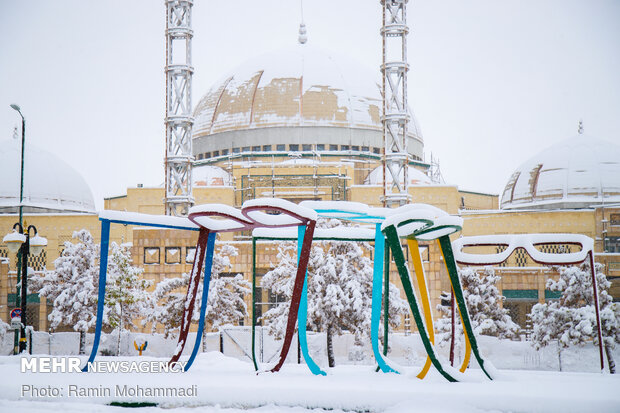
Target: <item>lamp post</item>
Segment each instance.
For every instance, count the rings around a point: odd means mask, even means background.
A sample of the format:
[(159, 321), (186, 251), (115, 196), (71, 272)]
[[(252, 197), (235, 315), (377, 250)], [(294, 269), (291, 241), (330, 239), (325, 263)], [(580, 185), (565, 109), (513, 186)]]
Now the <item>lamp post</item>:
[[(24, 176), (24, 165), (25, 143), (25, 119), (22, 113), (19, 105), (15, 104), (10, 104), (10, 107), (19, 113), (19, 114), (22, 119), (22, 133), (21, 156), (20, 192), (19, 213), (19, 225), (23, 227), (23, 198)], [(22, 263), (21, 260), (21, 254), (18, 258), (17, 269), (17, 283), (20, 284)], [(15, 306), (20, 306), (19, 300), (20, 292), (19, 286), (17, 290)], [(18, 334), (16, 330), (15, 335), (14, 344), (15, 352), (18, 346)]]
[(20, 107), (16, 104), (12, 104), (9, 106), (20, 114), (22, 121), (22, 133), (21, 156), (21, 168), (20, 191), (19, 218), (19, 224), (23, 226), (23, 204), (22, 206), (23, 198), (24, 176), (24, 165), (25, 143), (25, 119), (21, 111)]
[[(25, 233), (23, 227), (19, 222), (13, 225), (13, 231), (5, 236), (3, 240), (10, 252), (19, 254), (21, 261), (21, 305), (19, 351), (20, 353), (26, 350), (27, 344), (26, 330), (27, 322), (27, 266), (29, 253), (36, 256), (40, 255), (47, 244), (47, 239), (39, 236), (35, 225), (29, 225)], [(34, 236), (30, 236), (31, 229), (34, 230)]]

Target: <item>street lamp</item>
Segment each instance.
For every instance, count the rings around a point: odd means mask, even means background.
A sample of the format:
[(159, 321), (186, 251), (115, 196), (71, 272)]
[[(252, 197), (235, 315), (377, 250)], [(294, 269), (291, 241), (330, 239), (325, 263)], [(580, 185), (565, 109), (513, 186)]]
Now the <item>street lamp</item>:
[[(23, 198), (24, 176), (24, 165), (25, 143), (25, 119), (22, 113), (19, 105), (15, 104), (10, 104), (11, 108), (18, 112), (22, 119), (22, 133), (21, 156), (21, 164), (20, 187), (19, 217), (19, 222), (20, 228), (23, 224)], [(17, 283), (20, 284), (21, 275), (20, 270), (22, 267), (21, 259), (21, 255), (19, 255), (17, 267)], [(14, 348), (18, 348), (18, 335), (16, 330), (15, 335), (14, 344)], [(15, 305), (17, 306), (21, 305), (17, 301), (19, 294), (19, 288), (18, 288), (16, 297), (16, 301)]]
[(10, 104), (10, 107), (19, 113), (22, 119), (22, 133), (21, 156), (21, 169), (20, 192), (19, 217), (19, 224), (22, 225), (23, 223), (22, 218), (23, 220), (23, 204), (22, 206), (23, 198), (24, 176), (24, 164), (25, 142), (25, 119), (21, 111), (21, 107), (16, 104)]
[[(5, 236), (3, 240), (10, 252), (19, 254), (21, 261), (21, 288), (17, 291), (21, 290), (21, 312), (20, 329), (19, 352), (26, 350), (27, 340), (26, 334), (27, 318), (27, 266), (29, 253), (36, 256), (40, 255), (47, 244), (47, 239), (39, 236), (35, 225), (29, 225), (25, 233), (23, 227), (20, 223), (16, 223), (13, 227), (13, 231)], [(31, 228), (34, 232), (34, 236), (30, 236)]]

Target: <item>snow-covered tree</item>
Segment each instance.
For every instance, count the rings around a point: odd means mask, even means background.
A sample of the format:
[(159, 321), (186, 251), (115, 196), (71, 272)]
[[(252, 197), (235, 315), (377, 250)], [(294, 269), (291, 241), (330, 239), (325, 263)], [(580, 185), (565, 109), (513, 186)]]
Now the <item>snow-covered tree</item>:
[(0, 340), (1, 342), (5, 334), (9, 331), (10, 331), (10, 325), (6, 323), (2, 320), (0, 320)]
[(151, 295), (147, 290), (154, 282), (142, 278), (144, 269), (132, 265), (131, 250), (131, 243), (118, 244), (112, 241), (110, 248), (106, 287), (105, 306), (109, 308), (107, 324), (111, 327), (119, 330), (118, 343), (118, 352), (120, 350), (121, 333), (128, 328), (135, 328), (134, 320), (146, 316), (146, 311), (151, 306)]
[[(513, 322), (507, 309), (502, 309), (500, 305), (505, 298), (500, 293), (496, 285), (500, 278), (496, 275), (492, 267), (485, 267), (482, 274), (472, 267), (459, 268), (459, 275), (463, 289), (463, 295), (467, 306), (473, 329), (475, 334), (494, 336), (500, 338), (513, 338), (518, 334), (519, 326)], [(442, 334), (439, 344), (443, 346), (451, 341), (451, 307), (439, 305), (437, 308), (443, 316), (436, 323), (436, 330)], [(456, 344), (459, 350), (462, 346), (463, 329), (457, 312), (455, 318)]]
[[(94, 243), (92, 235), (85, 229), (73, 233), (73, 237), (78, 243), (65, 242), (61, 256), (54, 261), (55, 270), (46, 271), (43, 276), (34, 276), (29, 281), (29, 290), (36, 292), (45, 297), (52, 303), (52, 309), (49, 318), (51, 328), (56, 328), (60, 325), (72, 326), (75, 331), (80, 332), (80, 354), (84, 354), (85, 340), (85, 333), (96, 323), (97, 303), (97, 292), (99, 280), (99, 270), (98, 266), (99, 252), (99, 245)], [(108, 312), (105, 308), (103, 316), (106, 324)]]
[[(362, 336), (370, 336), (373, 267), (372, 262), (364, 250), (371, 250), (371, 246), (367, 243), (332, 241), (313, 244), (308, 267), (308, 325), (313, 329), (326, 332), (328, 360), (330, 368), (335, 365), (333, 350), (333, 336), (348, 331), (355, 335), (356, 343), (361, 344)], [(263, 316), (269, 332), (279, 338), (284, 334), (288, 313), (289, 303), (292, 296), (292, 289), (297, 266), (297, 248), (295, 243), (285, 242), (278, 245), (277, 266), (262, 277), (262, 286), (285, 298), (285, 302), (267, 311)], [(406, 302), (401, 298), (397, 287), (391, 284), (389, 318), (392, 326), (397, 326), (400, 321), (399, 316), (406, 313)], [(332, 227), (341, 225), (338, 220), (320, 221), (320, 227)]]
[[(591, 341), (598, 345), (598, 338), (590, 266), (588, 262), (579, 266), (565, 267), (559, 267), (560, 274), (558, 280), (549, 279), (546, 286), (549, 290), (562, 292), (561, 299), (549, 303), (537, 304), (532, 308), (531, 317), (533, 326), (532, 339), (533, 346), (537, 349), (544, 347), (554, 341), (558, 343), (558, 357), (561, 371), (561, 350), (572, 345), (578, 345), (582, 346)], [(612, 350), (620, 340), (620, 304), (614, 303), (608, 291), (611, 284), (602, 271), (603, 265), (596, 263), (595, 268), (598, 291), (598, 297), (602, 329), (603, 342), (610, 372), (615, 373), (615, 363), (612, 356)]]
[[(238, 254), (237, 248), (229, 244), (223, 243), (216, 248), (213, 259), (213, 264), (207, 304), (206, 321), (214, 330), (218, 330), (223, 325), (236, 323), (240, 319), (248, 315), (247, 306), (244, 301), (244, 294), (251, 292), (251, 284), (243, 278), (241, 274), (230, 276), (225, 275), (232, 267), (230, 259)], [(144, 323), (153, 322), (153, 331), (160, 323), (164, 328), (164, 334), (167, 336), (180, 328), (189, 281), (189, 274), (183, 274), (182, 277), (168, 278), (157, 284), (154, 294), (154, 298), (158, 303), (150, 314), (145, 318)], [(199, 317), (199, 309), (201, 305), (202, 289), (202, 281), (199, 285), (192, 320), (197, 321)]]

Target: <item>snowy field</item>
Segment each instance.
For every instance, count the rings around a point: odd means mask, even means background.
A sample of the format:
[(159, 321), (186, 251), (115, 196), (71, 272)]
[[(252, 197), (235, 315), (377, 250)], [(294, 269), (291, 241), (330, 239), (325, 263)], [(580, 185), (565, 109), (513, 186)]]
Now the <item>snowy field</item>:
[[(402, 375), (376, 373), (372, 364), (343, 364), (329, 370), (326, 377), (313, 376), (305, 366), (287, 362), (280, 373), (256, 374), (248, 358), (232, 358), (215, 351), (199, 354), (191, 371), (184, 373), (20, 373), (20, 357), (0, 356), (0, 412), (16, 411), (27, 412), (125, 412), (124, 407), (110, 406), (114, 402), (149, 402), (158, 406), (139, 408), (140, 412), (164, 411), (169, 412), (275, 413), (372, 412), (400, 413), (409, 412), (620, 412), (620, 376), (596, 373), (596, 350), (591, 347), (572, 349), (564, 353), (564, 361), (571, 371), (561, 373), (553, 370), (554, 351), (538, 352), (538, 359), (528, 362), (538, 365), (539, 371), (523, 369), (532, 355), (522, 354), (530, 343), (503, 341), (482, 337), (483, 352), (500, 370), (500, 377), (490, 383), (478, 369), (467, 370), (471, 381), (459, 383), (449, 383), (432, 371), (424, 381), (414, 378), (419, 368), (409, 364)], [(145, 397), (117, 395), (117, 387), (126, 386), (147, 388), (162, 387), (189, 388), (195, 385), (196, 395), (180, 397)], [(41, 389), (51, 387), (59, 390), (59, 397), (35, 397), (22, 393), (24, 384)], [(134, 357), (100, 357), (96, 360), (164, 361), (168, 358)], [(71, 386), (75, 389), (95, 389), (89, 397), (68, 394)]]

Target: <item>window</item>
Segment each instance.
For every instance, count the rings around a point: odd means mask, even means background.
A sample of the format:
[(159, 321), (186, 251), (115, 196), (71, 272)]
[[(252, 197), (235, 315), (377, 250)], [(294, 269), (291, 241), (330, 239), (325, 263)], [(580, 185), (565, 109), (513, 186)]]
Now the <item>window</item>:
[(360, 151), (360, 147), (355, 145), (353, 147), (352, 145), (352, 150), (355, 151)]
[(316, 146), (316, 150), (319, 151), (324, 151), (325, 149), (325, 145), (323, 144), (317, 144)]
[(204, 159), (209, 159), (211, 156), (211, 152), (208, 152), (204, 153)]
[(302, 144), (302, 150), (308, 152), (312, 150), (312, 145), (308, 144)]
[(382, 153), (381, 152), (380, 148), (376, 147), (373, 147), (373, 153), (378, 154)]
[(144, 264), (159, 264), (160, 262), (160, 251), (159, 247), (145, 247), (144, 250)]
[(284, 294), (280, 294), (274, 293), (270, 290), (269, 289), (268, 296), (268, 308), (270, 309), (275, 308), (278, 304), (286, 302), (288, 302), (285, 295)]
[(181, 262), (181, 248), (179, 247), (165, 247), (165, 263), (168, 264), (180, 264)]
[(515, 256), (516, 266), (519, 267), (523, 267), (527, 266), (527, 252), (521, 248), (520, 248), (515, 251)]
[[(507, 246), (505, 245), (500, 245), (495, 247), (497, 255), (503, 252), (507, 249)], [(499, 264), (499, 267), (506, 267), (507, 265), (507, 260), (502, 263)]]
[(370, 151), (369, 146), (362, 146), (362, 151), (367, 152), (369, 152)]
[(228, 155), (229, 151), (228, 149), (224, 149), (223, 148), (222, 153), (223, 156)]
[(338, 151), (338, 145), (330, 144), (329, 146), (329, 150), (332, 151)]
[(289, 144), (289, 150), (292, 151), (299, 151), (299, 145), (297, 144)]
[(261, 147), (259, 146), (252, 146), (252, 151), (257, 152), (259, 152), (261, 149)]
[(606, 237), (604, 240), (604, 246), (605, 252), (612, 253), (620, 253), (620, 237)]
[(615, 226), (619, 226), (620, 224), (620, 214), (610, 214), (610, 225)]
[(272, 145), (263, 145), (262, 148), (263, 151), (271, 151), (272, 149)]
[(195, 258), (196, 247), (186, 247), (186, 251), (185, 260), (186, 263), (193, 263)]
[(283, 144), (277, 144), (276, 146), (276, 150), (279, 151), (285, 151), (285, 145)]
[(341, 150), (346, 151), (350, 149), (350, 146), (348, 145), (341, 145)]
[(204, 156), (204, 154), (200, 153), (202, 154), (198, 154), (198, 160), (202, 160)]
[(240, 148), (239, 147), (235, 147), (234, 149), (233, 147), (233, 153), (238, 153), (240, 152)]
[(219, 151), (215, 150), (217, 151), (213, 151), (213, 157), (215, 157), (219, 156)]
[(242, 152), (248, 152), (250, 151), (250, 147), (248, 146), (244, 147), (243, 146)]

